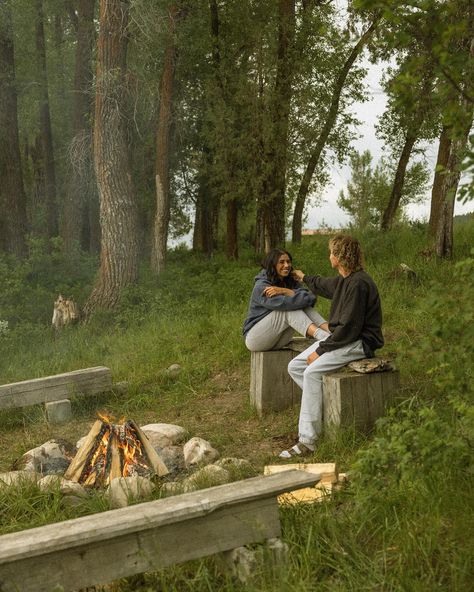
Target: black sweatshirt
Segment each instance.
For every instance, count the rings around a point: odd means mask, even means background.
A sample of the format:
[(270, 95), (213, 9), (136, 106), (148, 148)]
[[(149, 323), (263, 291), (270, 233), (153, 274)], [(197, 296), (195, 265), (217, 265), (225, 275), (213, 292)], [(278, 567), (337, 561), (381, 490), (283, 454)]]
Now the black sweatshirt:
[(318, 355), (334, 350), (361, 339), (367, 357), (373, 357), (375, 350), (383, 346), (384, 341), (381, 329), (382, 321), (382, 315), (380, 299), (376, 284), (364, 270), (358, 270), (345, 278), (340, 275), (332, 278), (304, 275), (304, 281), (313, 293), (332, 300), (329, 321), (330, 336), (320, 343), (316, 351)]

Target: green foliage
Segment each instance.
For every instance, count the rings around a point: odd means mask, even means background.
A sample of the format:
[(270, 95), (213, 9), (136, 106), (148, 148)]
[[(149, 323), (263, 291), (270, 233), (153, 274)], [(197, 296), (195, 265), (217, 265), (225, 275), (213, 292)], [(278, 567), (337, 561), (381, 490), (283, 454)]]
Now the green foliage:
[[(421, 254), (427, 247), (426, 227), (419, 225), (403, 226), (382, 235), (373, 228), (357, 232), (365, 251), (367, 268), (381, 289), (387, 345), (381, 353), (395, 358), (403, 376), (398, 408), (379, 423), (375, 434), (367, 439), (346, 431), (337, 441), (323, 440), (314, 462), (338, 461), (340, 471), (349, 471), (350, 485), (326, 503), (281, 508), (283, 538), (290, 546), (289, 562), (279, 570), (265, 554), (259, 557), (253, 580), (244, 585), (221, 573), (216, 557), (114, 582), (117, 592), (164, 590), (285, 590), (309, 591), (449, 590), (467, 592), (471, 585), (472, 540), (467, 534), (474, 528), (473, 469), (474, 422), (472, 361), (474, 344), (472, 310), (474, 261), (471, 255), (472, 220), (456, 227), (457, 263), (438, 262)], [(89, 324), (64, 333), (55, 341), (49, 340), (44, 323), (18, 323), (5, 342), (0, 334), (1, 374), (10, 381), (104, 363), (112, 369), (114, 380), (128, 380), (128, 393), (74, 401), (75, 425), (49, 429), (38, 409), (2, 412), (3, 471), (26, 450), (53, 436), (69, 437), (83, 435), (96, 409), (106, 406), (116, 415), (131, 414), (139, 423), (159, 420), (179, 423), (211, 441), (226, 456), (241, 456), (250, 460), (258, 472), (271, 461), (268, 441), (296, 428), (297, 410), (258, 419), (245, 402), (248, 398), (249, 356), (243, 345), (240, 333), (254, 276), (259, 265), (247, 251), (239, 262), (227, 263), (220, 254), (210, 259), (179, 250), (171, 253), (167, 271), (156, 281), (144, 268), (140, 284), (126, 291), (117, 311), (97, 317)], [(79, 508), (65, 508), (56, 491), (40, 492), (36, 486), (24, 484), (13, 498), (0, 491), (3, 533), (104, 510), (108, 507), (102, 496), (94, 495)], [(295, 265), (309, 272), (330, 274), (326, 236), (316, 236), (291, 249)], [(37, 276), (44, 284), (60, 282), (49, 254), (43, 253), (36, 264)], [(420, 281), (417, 285), (391, 274), (402, 261), (417, 271)], [(183, 366), (179, 378), (173, 381), (163, 370), (173, 362)], [(74, 273), (65, 282), (74, 286)], [(266, 443), (265, 453), (257, 449)]]
[[(385, 209), (388, 204), (393, 185), (397, 163), (393, 154), (391, 159), (382, 157), (373, 169), (372, 164), (372, 156), (368, 150), (361, 154), (354, 152), (350, 157), (352, 176), (347, 187), (347, 192), (341, 191), (338, 200), (338, 205), (352, 217), (351, 225), (356, 229), (365, 230), (371, 227), (378, 227)], [(424, 199), (429, 175), (427, 164), (421, 160), (412, 164), (407, 170), (400, 205), (397, 211), (397, 220), (403, 219), (403, 208), (410, 203), (419, 203)]]
[(77, 256), (73, 258), (66, 258), (61, 251), (61, 242), (57, 239), (48, 240), (31, 238), (28, 245), (29, 253), (27, 258), (21, 261), (0, 253), (0, 281), (2, 285), (0, 296), (0, 320), (8, 321), (11, 329), (20, 323), (23, 331), (26, 325), (35, 325), (49, 323), (52, 315), (54, 301), (60, 293), (79, 302), (85, 299), (92, 280), (96, 264), (95, 258), (84, 256)]

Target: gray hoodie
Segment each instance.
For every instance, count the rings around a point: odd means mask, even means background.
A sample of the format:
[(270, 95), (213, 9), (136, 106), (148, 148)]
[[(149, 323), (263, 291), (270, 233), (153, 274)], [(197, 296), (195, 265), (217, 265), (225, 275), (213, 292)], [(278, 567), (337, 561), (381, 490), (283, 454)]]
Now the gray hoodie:
[(292, 296), (286, 296), (280, 295), (269, 298), (263, 294), (264, 288), (274, 285), (268, 280), (266, 271), (263, 268), (255, 278), (255, 282), (250, 301), (247, 317), (243, 326), (243, 335), (245, 336), (252, 327), (271, 312), (275, 310), (285, 311), (294, 310), (298, 310), (313, 306), (316, 301), (316, 297), (295, 280), (289, 277), (286, 286), (296, 293)]

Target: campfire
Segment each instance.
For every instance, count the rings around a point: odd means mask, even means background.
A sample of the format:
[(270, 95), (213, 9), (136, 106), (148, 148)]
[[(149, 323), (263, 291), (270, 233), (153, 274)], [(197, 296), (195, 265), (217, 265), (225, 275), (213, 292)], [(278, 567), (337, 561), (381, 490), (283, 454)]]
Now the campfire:
[(65, 474), (65, 478), (89, 487), (105, 487), (115, 478), (119, 477), (138, 476), (149, 477), (153, 475), (163, 476), (168, 473), (167, 467), (152, 446), (145, 435), (133, 420), (122, 420), (118, 423), (113, 423), (113, 418), (99, 415), (99, 419), (95, 422)]

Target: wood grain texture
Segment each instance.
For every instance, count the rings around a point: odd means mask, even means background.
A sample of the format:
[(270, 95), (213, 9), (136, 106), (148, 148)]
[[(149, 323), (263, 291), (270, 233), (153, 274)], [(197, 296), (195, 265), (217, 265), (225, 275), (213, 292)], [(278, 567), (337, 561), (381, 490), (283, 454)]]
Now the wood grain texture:
[(287, 370), (288, 364), (295, 354), (292, 350), (276, 350), (275, 351), (259, 352), (251, 352), (251, 378), (250, 401), (253, 406), (257, 409), (259, 415), (261, 416), (268, 412), (281, 411), (291, 406), (293, 402), (293, 382), (290, 377)]
[(91, 395), (112, 389), (112, 378), (110, 369), (103, 366), (83, 369), (56, 375), (8, 384), (0, 385), (0, 409), (13, 408), (60, 400), (75, 395)]
[(326, 432), (333, 435), (340, 427), (353, 428), (365, 432), (369, 432), (374, 428), (376, 420), (384, 415), (387, 409), (393, 402), (394, 396), (399, 388), (400, 383), (398, 371), (380, 372), (363, 374), (345, 369), (337, 372), (323, 376), (323, 421)]
[(48, 592), (56, 585), (63, 586), (65, 592), (189, 560), (281, 535), (276, 497), (282, 493), (314, 485), (319, 477), (303, 471), (286, 471), (278, 474), (245, 480), (177, 496), (11, 534), (0, 536), (0, 591), (5, 592)]

